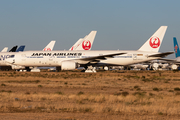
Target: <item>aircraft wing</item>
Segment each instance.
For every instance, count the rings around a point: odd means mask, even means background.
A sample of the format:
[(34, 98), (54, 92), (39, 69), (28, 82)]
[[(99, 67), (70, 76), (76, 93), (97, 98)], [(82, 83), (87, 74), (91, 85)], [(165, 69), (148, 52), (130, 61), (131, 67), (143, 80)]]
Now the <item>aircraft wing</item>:
[(160, 53), (147, 56), (149, 57), (167, 57), (165, 56), (175, 53), (173, 52), (166, 52), (164, 53)]
[(173, 59), (168, 59), (162, 58), (157, 60), (161, 60), (169, 62), (175, 62), (177, 60)]
[(180, 61), (178, 61), (175, 59), (166, 59), (162, 58), (157, 60), (162, 60), (167, 62), (168, 63), (174, 63), (179, 65), (180, 63)]
[(117, 55), (127, 54), (125, 53), (116, 53), (114, 54), (110, 54), (97, 56), (89, 57), (78, 59), (76, 59), (76, 61), (80, 61), (89, 62), (99, 62), (101, 60), (106, 60), (108, 58), (112, 58)]

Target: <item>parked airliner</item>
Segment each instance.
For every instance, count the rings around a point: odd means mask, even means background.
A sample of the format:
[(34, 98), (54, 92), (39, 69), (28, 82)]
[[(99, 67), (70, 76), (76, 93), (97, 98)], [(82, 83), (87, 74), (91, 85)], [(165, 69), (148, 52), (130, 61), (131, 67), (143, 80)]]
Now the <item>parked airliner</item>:
[[(25, 45), (21, 46), (17, 49), (18, 46), (14, 46), (9, 52), (0, 52), (0, 66), (7, 66), (7, 65), (4, 60), (8, 58), (9, 56), (13, 55), (14, 52), (20, 52), (24, 51), (25, 46), (23, 46)], [(42, 50), (45, 51), (51, 51), (53, 49), (55, 42), (56, 41), (52, 41)]]
[(73, 70), (80, 66), (84, 67), (88, 70), (92, 70), (92, 72), (96, 72), (94, 70), (94, 66), (100, 66), (107, 65), (105, 66), (111, 65), (109, 66), (120, 65), (129, 65), (133, 64), (152, 60), (167, 56), (168, 55), (173, 53), (174, 52), (170, 52), (160, 53), (158, 52), (163, 40), (167, 27), (168, 26), (161, 26), (141, 47), (137, 50), (120, 50), (116, 50), (107, 51), (109, 50), (89, 51), (27, 51), (18, 53), (14, 53), (10, 58), (6, 59), (6, 62), (12, 66), (16, 66), (12, 68), (26, 68), (26, 66), (38, 66), (36, 67), (43, 66), (53, 66), (57, 67), (57, 66), (61, 67), (61, 70)]

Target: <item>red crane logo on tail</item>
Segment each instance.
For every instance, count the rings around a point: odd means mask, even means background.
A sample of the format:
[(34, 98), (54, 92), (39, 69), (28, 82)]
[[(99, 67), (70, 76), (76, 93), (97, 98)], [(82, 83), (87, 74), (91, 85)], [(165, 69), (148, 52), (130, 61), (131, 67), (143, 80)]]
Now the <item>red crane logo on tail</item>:
[(44, 51), (51, 51), (51, 48), (44, 48)]
[(151, 37), (149, 43), (152, 48), (158, 48), (160, 45), (160, 39), (157, 37)]
[(91, 47), (91, 42), (88, 40), (84, 40), (82, 44), (82, 48), (85, 50), (89, 50)]
[(178, 46), (177, 45), (173, 48), (175, 49), (175, 53), (177, 53)]
[(71, 50), (75, 49), (74, 48), (74, 46), (72, 46)]

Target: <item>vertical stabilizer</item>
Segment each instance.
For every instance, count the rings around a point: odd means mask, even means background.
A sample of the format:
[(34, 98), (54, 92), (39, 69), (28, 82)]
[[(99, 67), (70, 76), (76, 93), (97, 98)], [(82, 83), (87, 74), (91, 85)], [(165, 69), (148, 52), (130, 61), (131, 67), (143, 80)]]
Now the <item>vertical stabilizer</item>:
[(80, 44), (80, 45), (77, 46), (76, 49), (73, 50), (91, 50), (93, 44), (97, 31), (92, 31), (88, 34), (90, 35), (88, 35), (84, 38)]
[(139, 51), (145, 51), (154, 52), (158, 52), (163, 40), (167, 27), (168, 26), (161, 26), (147, 41), (143, 44), (144, 45), (140, 47)]
[(45, 51), (52, 51), (54, 47), (56, 41), (52, 41), (42, 50)]
[(7, 52), (8, 48), (9, 47), (5, 47), (1, 52)]
[(176, 58), (180, 56), (179, 46), (177, 41), (175, 36), (174, 38), (173, 36), (173, 40), (174, 46), (175, 56)]
[(10, 52), (16, 52), (18, 46), (15, 46), (8, 51)]
[(76, 49), (82, 42), (87, 36), (87, 34), (84, 38), (80, 38), (69, 50), (76, 50)]
[(24, 51), (25, 47), (25, 45), (23, 45), (19, 47), (16, 51), (17, 52)]

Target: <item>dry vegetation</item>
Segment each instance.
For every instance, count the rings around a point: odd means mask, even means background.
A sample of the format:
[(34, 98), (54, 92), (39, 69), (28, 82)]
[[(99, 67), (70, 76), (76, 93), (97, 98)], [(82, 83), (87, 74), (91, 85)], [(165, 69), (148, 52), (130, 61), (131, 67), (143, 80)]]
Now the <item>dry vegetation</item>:
[(97, 73), (83, 73), (78, 71), (64, 72), (42, 72), (38, 73), (22, 72), (6, 72), (0, 71), (0, 117), (4, 119), (49, 119), (64, 120), (95, 119), (101, 120), (108, 119), (126, 119), (124, 120), (132, 119), (136, 120), (147, 119), (153, 120), (158, 119), (168, 120), (171, 119), (180, 119), (180, 72), (176, 71), (101, 71)]

